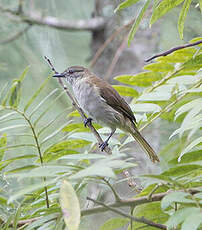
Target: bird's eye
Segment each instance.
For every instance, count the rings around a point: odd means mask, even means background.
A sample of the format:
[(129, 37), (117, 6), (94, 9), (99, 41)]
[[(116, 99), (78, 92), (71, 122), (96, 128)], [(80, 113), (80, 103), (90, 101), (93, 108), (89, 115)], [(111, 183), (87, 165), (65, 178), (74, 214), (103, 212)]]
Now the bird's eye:
[(73, 70), (69, 70), (69, 73), (72, 74), (73, 74)]

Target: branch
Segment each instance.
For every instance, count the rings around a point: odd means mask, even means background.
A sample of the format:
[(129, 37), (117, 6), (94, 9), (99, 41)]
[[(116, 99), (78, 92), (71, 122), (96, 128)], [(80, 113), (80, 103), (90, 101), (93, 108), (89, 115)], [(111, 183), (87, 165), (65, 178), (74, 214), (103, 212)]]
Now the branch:
[(6, 44), (11, 42), (17, 39), (25, 33), (31, 28), (31, 25), (27, 25), (24, 29), (11, 36), (11, 37), (4, 40), (0, 41), (0, 44)]
[[(66, 86), (65, 86), (60, 78), (58, 78), (59, 83), (63, 88), (66, 92), (66, 93), (72, 102), (73, 107), (76, 109), (84, 120), (87, 119), (87, 118), (83, 111), (79, 106), (75, 99), (74, 98), (68, 90)], [(92, 124), (89, 122), (88, 121), (87, 125), (96, 138), (99, 144), (103, 143), (103, 141), (99, 134)], [(53, 66), (50, 60), (45, 56), (45, 58), (51, 67), (52, 71), (55, 71), (53, 72), (58, 73)], [(111, 154), (111, 150), (107, 145), (104, 150), (107, 154)]]
[[(81, 211), (81, 215), (84, 216), (90, 215), (98, 213), (105, 212), (110, 208), (119, 207), (134, 207), (142, 204), (149, 203), (157, 201), (161, 201), (164, 197), (170, 193), (172, 191), (168, 191), (166, 192), (154, 194), (148, 199), (148, 196), (149, 195), (136, 198), (128, 199), (122, 199), (118, 201), (116, 201), (112, 203), (108, 203), (107, 206), (109, 208), (107, 208), (103, 206), (99, 206), (87, 209), (85, 209)], [(187, 191), (191, 194), (195, 194), (201, 192), (196, 189), (191, 189)]]
[(190, 43), (183, 45), (172, 48), (162, 53), (155, 55), (150, 58), (145, 60), (145, 62), (148, 62), (158, 57), (163, 56), (167, 56), (167, 55), (172, 53), (177, 50), (183, 49), (189, 47), (195, 46), (201, 44), (202, 42), (202, 40), (192, 43)]
[(93, 201), (93, 202), (102, 206), (106, 208), (106, 209), (116, 213), (120, 215), (130, 219), (137, 222), (146, 224), (147, 225), (152, 226), (157, 228), (166, 230), (168, 228), (165, 225), (159, 224), (145, 218), (144, 217), (138, 218), (131, 215), (129, 215), (121, 211), (104, 204), (104, 203), (93, 199), (89, 197), (87, 197), (87, 200)]
[(134, 19), (132, 20), (128, 23), (117, 29), (112, 34), (102, 45), (96, 52), (90, 64), (90, 68), (92, 68), (95, 64), (100, 56), (104, 51), (109, 44), (125, 29), (131, 28), (129, 27), (133, 24), (134, 20)]
[(0, 12), (5, 12), (9, 18), (19, 23), (24, 22), (33, 25), (40, 25), (47, 26), (58, 29), (62, 30), (77, 31), (84, 30), (91, 31), (95, 31), (103, 29), (105, 26), (106, 21), (102, 17), (98, 17), (92, 18), (85, 20), (83, 19), (75, 21), (76, 20), (67, 20), (54, 17), (50, 16), (44, 16), (35, 12), (29, 13), (31, 14), (26, 14), (22, 12), (12, 10), (8, 9), (4, 9), (1, 5), (0, 8)]

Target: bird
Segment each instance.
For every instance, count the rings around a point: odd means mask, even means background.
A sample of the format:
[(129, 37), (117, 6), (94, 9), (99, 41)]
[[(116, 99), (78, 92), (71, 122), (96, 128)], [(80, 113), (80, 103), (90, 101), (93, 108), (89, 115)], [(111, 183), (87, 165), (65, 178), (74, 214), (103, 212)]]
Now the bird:
[(111, 130), (109, 137), (99, 146), (102, 152), (104, 150), (113, 134), (114, 134), (117, 128), (122, 130), (127, 133), (131, 134), (136, 141), (148, 155), (152, 162), (158, 162), (160, 161), (157, 155), (153, 149), (137, 129), (137, 124), (136, 119), (130, 107), (123, 97), (120, 96), (120, 95), (109, 83), (98, 77), (87, 68), (80, 66), (71, 66), (61, 73), (55, 73), (53, 77), (61, 78), (65, 78), (67, 82), (71, 85), (75, 97), (79, 105), (85, 113), (89, 116), (84, 122), (85, 126), (89, 122), (94, 121), (99, 124), (105, 127), (109, 127)]

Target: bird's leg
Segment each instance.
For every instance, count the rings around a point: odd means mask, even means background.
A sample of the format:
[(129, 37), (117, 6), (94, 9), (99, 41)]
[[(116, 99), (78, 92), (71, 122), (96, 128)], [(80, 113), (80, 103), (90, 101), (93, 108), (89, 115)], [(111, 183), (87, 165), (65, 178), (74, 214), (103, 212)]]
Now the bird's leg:
[(99, 144), (99, 147), (102, 152), (104, 150), (107, 145), (108, 147), (108, 142), (109, 140), (115, 132), (116, 130), (117, 129), (113, 129), (110, 134), (109, 136), (103, 143)]
[(84, 126), (86, 127), (88, 123), (91, 124), (92, 124), (92, 121), (93, 119), (89, 117), (89, 118), (84, 119)]

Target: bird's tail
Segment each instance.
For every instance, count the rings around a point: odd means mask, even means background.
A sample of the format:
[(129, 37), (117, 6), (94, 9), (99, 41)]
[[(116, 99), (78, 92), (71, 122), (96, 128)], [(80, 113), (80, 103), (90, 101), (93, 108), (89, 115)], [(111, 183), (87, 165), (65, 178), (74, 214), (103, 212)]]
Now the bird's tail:
[(140, 145), (143, 149), (149, 156), (152, 162), (158, 162), (160, 161), (158, 157), (153, 149), (140, 133), (136, 128), (135, 131), (131, 132), (131, 134), (134, 138)]

